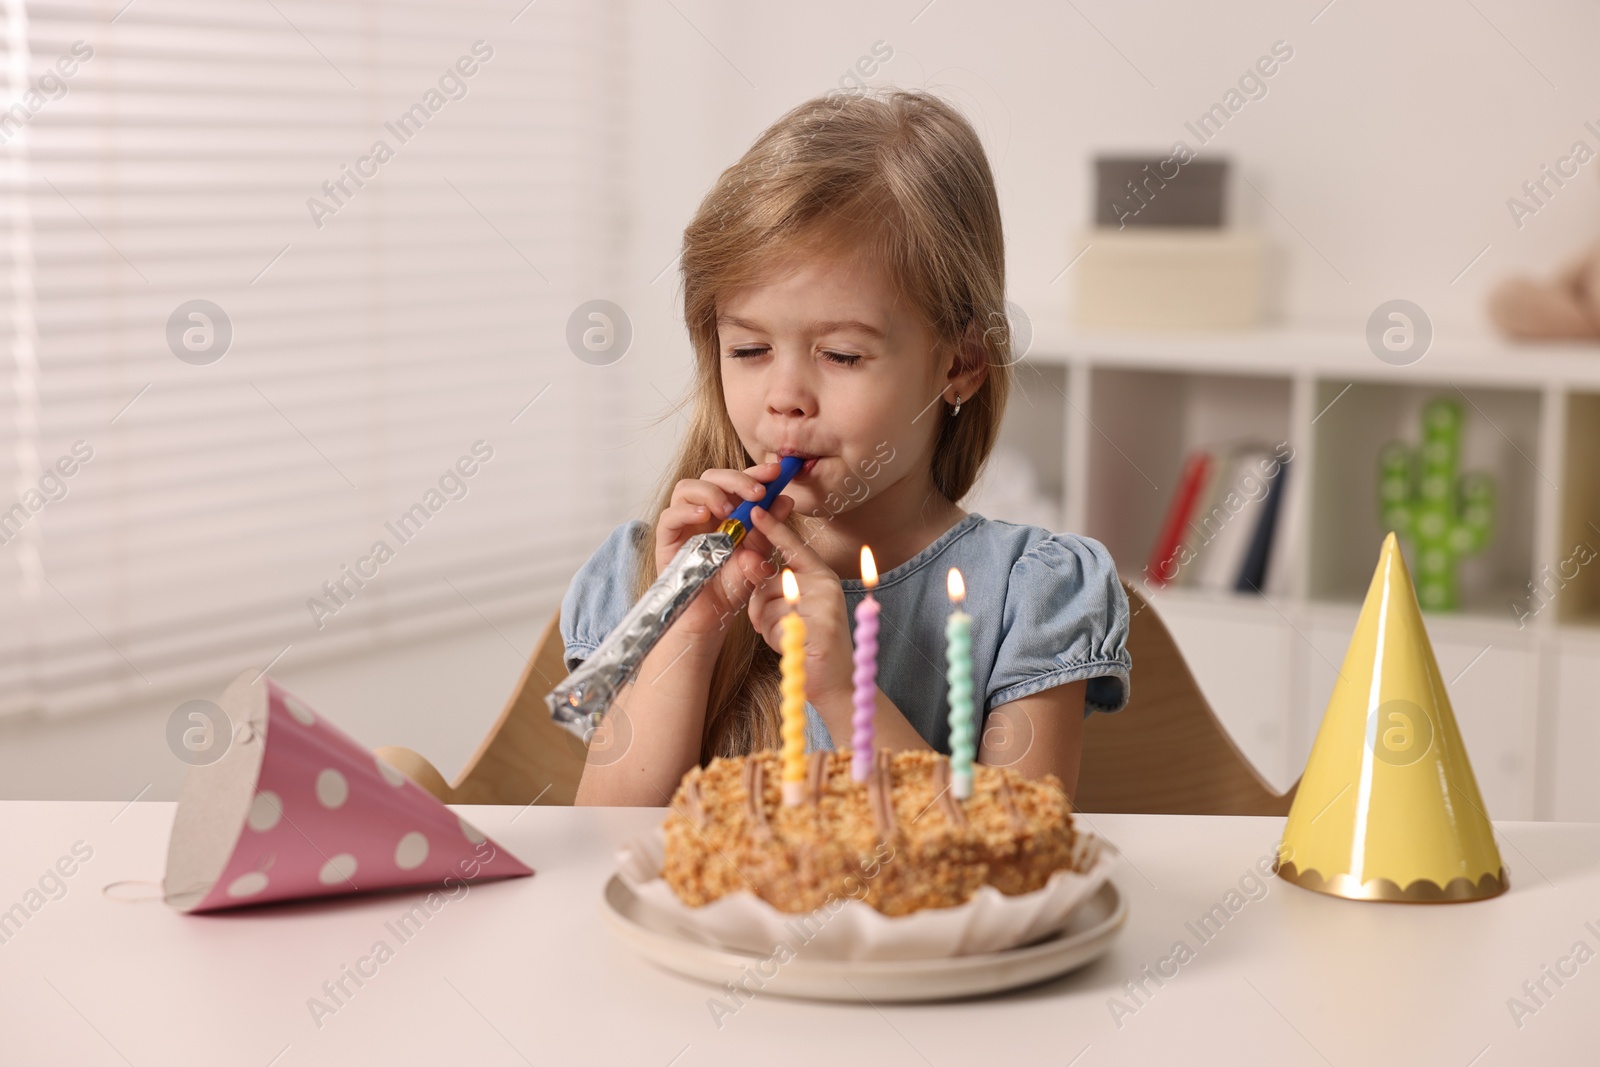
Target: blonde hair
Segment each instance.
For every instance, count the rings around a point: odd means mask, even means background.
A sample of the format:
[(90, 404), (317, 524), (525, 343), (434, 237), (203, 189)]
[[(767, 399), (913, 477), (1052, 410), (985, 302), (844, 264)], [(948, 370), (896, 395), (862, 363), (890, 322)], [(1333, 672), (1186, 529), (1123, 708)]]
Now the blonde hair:
[[(945, 102), (925, 93), (898, 90), (871, 94), (832, 94), (801, 103), (767, 129), (738, 162), (723, 172), (685, 230), (681, 262), (685, 319), (696, 353), (689, 429), (666, 476), (654, 515), (669, 506), (674, 485), (712, 468), (742, 469), (754, 464), (737, 437), (722, 392), (717, 324), (718, 300), (765, 277), (779, 254), (849, 249), (872, 258), (923, 317), (936, 338), (936, 355), (954, 350), (958, 362), (973, 359), (980, 348), (989, 365), (983, 388), (963, 402), (959, 417), (943, 414), (930, 462), (933, 485), (953, 503), (967, 494), (992, 449), (1009, 392), (1011, 356), (1005, 304), (1003, 231), (994, 183), (981, 143), (971, 125)], [(702, 764), (717, 755), (737, 755), (779, 744), (778, 659), (742, 613), (733, 619), (712, 674), (701, 751)], [(636, 591), (641, 594), (657, 575), (653, 551), (641, 552)]]

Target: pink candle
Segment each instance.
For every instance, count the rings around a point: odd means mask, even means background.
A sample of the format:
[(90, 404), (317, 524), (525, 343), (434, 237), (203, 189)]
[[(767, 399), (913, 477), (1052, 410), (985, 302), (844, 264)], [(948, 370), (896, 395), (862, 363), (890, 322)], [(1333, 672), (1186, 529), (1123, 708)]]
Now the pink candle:
[(863, 583), (869, 591), (855, 609), (854, 696), (852, 778), (857, 781), (864, 781), (870, 776), (874, 754), (874, 722), (875, 718), (877, 637), (879, 628), (879, 606), (870, 590), (876, 586), (878, 578), (874, 560), (869, 547), (863, 546), (861, 550), (861, 567)]

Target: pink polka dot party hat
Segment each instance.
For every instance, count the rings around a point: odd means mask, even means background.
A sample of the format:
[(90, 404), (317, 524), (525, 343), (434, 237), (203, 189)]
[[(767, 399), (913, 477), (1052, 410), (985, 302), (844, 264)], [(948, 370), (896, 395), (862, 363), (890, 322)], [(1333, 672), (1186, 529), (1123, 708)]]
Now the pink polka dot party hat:
[(220, 703), (231, 725), (230, 743), (218, 760), (189, 768), (181, 792), (170, 841), (163, 890), (165, 901), (182, 912), (201, 913), (247, 905), (406, 887), (441, 886), (535, 873), (414, 782), (372, 754), (269, 677), (246, 670), (227, 688)]

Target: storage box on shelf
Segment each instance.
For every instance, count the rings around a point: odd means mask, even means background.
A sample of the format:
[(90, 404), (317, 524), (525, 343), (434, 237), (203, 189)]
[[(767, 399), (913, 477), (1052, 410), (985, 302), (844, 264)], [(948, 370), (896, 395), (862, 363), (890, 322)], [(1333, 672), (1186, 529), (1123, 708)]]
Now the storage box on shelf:
[[(1275, 786), (1288, 787), (1303, 766), (1342, 660), (1382, 535), (1377, 506), (1377, 452), (1392, 439), (1419, 440), (1418, 409), (1435, 394), (1456, 396), (1467, 416), (1461, 468), (1491, 474), (1499, 495), (1493, 538), (1483, 553), (1461, 564), (1462, 610), (1427, 615), (1430, 633), (1491, 817), (1600, 820), (1600, 777), (1591, 770), (1600, 753), (1600, 693), (1600, 345), (1529, 345), (1437, 337), (1426, 358), (1403, 368), (1382, 363), (1368, 350), (1359, 328), (1341, 334), (1283, 331), (1237, 334), (1073, 334), (1038, 323), (1002, 440), (1029, 455), (1061, 517), (1060, 526), (1104, 541), (1129, 579), (1145, 588), (1183, 646), (1197, 678), (1239, 744)], [(1264, 596), (1151, 586), (1142, 573), (1187, 452), (1244, 439), (1288, 443), (1295, 453), (1273, 553), (1289, 554)]]
[(1100, 228), (1082, 235), (1078, 247), (1096, 249), (1077, 271), (1078, 304), (1093, 316), (1084, 323), (1096, 328), (1115, 329), (1131, 327), (1247, 329), (1261, 320), (1266, 278), (1272, 257), (1268, 244), (1255, 232), (1194, 227)]

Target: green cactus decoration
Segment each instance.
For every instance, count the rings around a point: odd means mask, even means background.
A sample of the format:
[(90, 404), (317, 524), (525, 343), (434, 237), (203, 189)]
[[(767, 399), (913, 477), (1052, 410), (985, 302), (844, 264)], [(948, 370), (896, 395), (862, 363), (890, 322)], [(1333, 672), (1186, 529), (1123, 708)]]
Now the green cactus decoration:
[(1446, 612), (1458, 607), (1457, 567), (1462, 557), (1483, 551), (1491, 534), (1496, 492), (1492, 478), (1482, 473), (1458, 474), (1464, 417), (1459, 403), (1443, 396), (1430, 401), (1422, 411), (1423, 440), (1419, 450), (1400, 442), (1394, 442), (1384, 448), (1379, 457), (1380, 508), (1384, 525), (1412, 544), (1416, 586), (1421, 607)]

